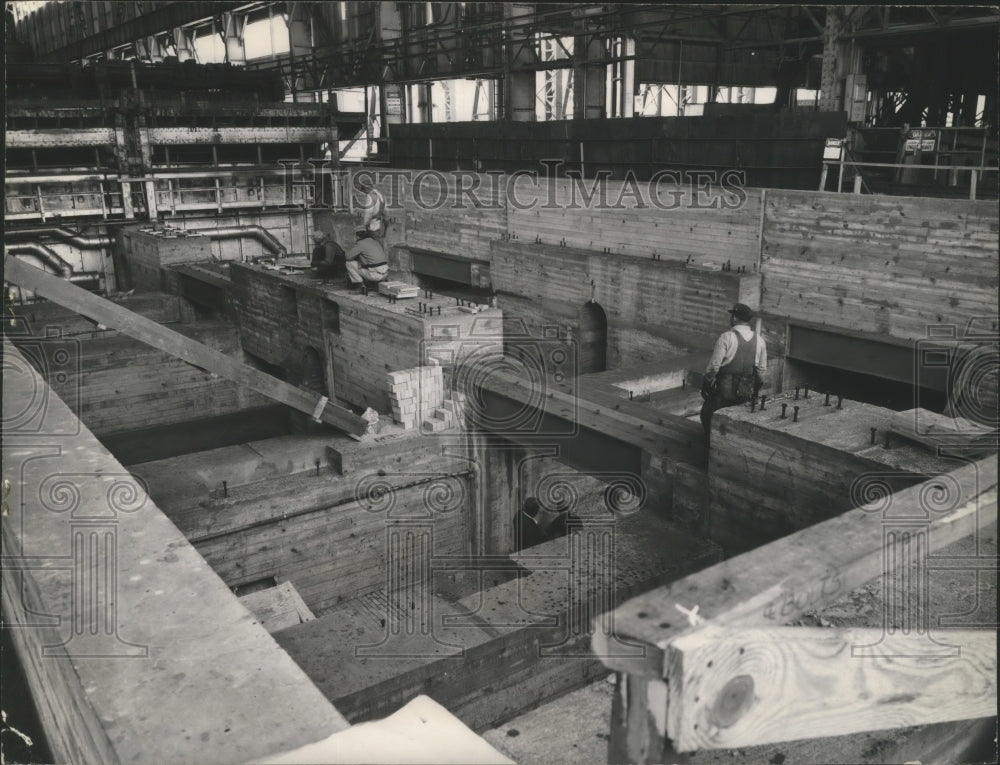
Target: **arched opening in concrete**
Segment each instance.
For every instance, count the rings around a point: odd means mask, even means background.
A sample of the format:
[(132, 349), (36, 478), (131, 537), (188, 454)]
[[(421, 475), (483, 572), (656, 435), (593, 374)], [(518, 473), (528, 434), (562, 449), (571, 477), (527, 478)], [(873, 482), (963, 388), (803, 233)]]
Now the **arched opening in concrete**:
[(578, 359), (578, 373), (582, 374), (605, 371), (607, 367), (607, 320), (606, 313), (600, 305), (593, 301), (589, 301), (580, 308)]
[(308, 346), (304, 350), (302, 360), (302, 387), (306, 388), (321, 394), (326, 395), (326, 388), (324, 379), (323, 362), (321, 355), (315, 348)]

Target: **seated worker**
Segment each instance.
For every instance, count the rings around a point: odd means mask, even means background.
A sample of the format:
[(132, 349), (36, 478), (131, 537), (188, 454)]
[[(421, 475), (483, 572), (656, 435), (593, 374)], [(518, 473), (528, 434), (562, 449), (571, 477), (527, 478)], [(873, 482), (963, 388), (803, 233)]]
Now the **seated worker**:
[(745, 403), (758, 396), (766, 374), (767, 358), (765, 342), (749, 327), (754, 317), (753, 310), (743, 303), (736, 303), (729, 311), (731, 328), (719, 336), (705, 372), (701, 394), (704, 401), (700, 415), (706, 437), (710, 436), (712, 415), (718, 409), (737, 404)]
[(517, 552), (542, 543), (546, 540), (546, 535), (540, 525), (538, 517), (540, 506), (536, 497), (528, 497), (525, 501), (523, 508), (515, 517), (513, 522), (514, 530), (514, 551)]
[(346, 269), (352, 286), (362, 286), (370, 284), (376, 284), (386, 279), (388, 274), (388, 265), (384, 251), (380, 243), (376, 239), (372, 238), (367, 230), (359, 227), (355, 232), (357, 241), (346, 254)]
[(333, 237), (324, 231), (317, 229), (312, 234), (315, 246), (312, 252), (311, 267), (315, 269), (319, 277), (326, 279), (338, 278), (346, 275), (346, 254)]

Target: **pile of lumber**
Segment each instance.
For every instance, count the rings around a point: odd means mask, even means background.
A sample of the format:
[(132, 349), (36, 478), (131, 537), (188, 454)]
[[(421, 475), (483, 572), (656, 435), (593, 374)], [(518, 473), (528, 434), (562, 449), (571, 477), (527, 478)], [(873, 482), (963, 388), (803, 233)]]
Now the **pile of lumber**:
[(379, 283), (378, 291), (380, 295), (390, 296), (399, 299), (415, 298), (420, 290), (417, 286), (398, 281), (385, 281)]

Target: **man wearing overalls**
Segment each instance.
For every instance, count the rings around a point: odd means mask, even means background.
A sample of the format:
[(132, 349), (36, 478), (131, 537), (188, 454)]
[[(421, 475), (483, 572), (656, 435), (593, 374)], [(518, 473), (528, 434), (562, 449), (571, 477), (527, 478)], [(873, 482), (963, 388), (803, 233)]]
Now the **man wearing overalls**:
[(753, 311), (746, 305), (737, 302), (729, 311), (731, 328), (718, 337), (711, 359), (705, 372), (701, 393), (704, 401), (701, 411), (701, 420), (707, 437), (710, 433), (712, 414), (718, 409), (729, 406), (748, 402), (760, 392), (766, 370), (766, 346), (758, 335), (751, 330), (749, 324), (753, 317)]

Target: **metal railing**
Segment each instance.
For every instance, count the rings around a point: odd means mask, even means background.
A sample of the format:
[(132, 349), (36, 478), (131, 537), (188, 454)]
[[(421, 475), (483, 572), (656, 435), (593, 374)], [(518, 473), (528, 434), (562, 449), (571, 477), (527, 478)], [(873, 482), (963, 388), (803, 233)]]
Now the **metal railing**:
[(925, 165), (898, 163), (860, 162), (853, 159), (842, 158), (838, 160), (824, 160), (818, 189), (823, 192), (826, 188), (830, 167), (836, 167), (838, 171), (836, 189), (838, 193), (843, 191), (843, 181), (846, 167), (855, 171), (852, 193), (861, 194), (864, 180), (859, 168), (876, 168), (921, 171), (931, 171), (946, 170), (958, 173), (963, 172), (971, 172), (970, 178), (969, 199), (975, 201), (980, 174), (998, 172), (1000, 168), (996, 167), (960, 165)]

